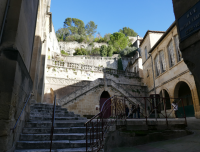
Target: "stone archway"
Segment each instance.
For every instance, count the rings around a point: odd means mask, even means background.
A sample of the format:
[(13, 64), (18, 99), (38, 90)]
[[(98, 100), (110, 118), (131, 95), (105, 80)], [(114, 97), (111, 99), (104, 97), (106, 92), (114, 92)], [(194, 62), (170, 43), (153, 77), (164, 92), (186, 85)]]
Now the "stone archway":
[(191, 90), (189, 86), (186, 82), (182, 81), (181, 81), (177, 83), (174, 90), (174, 97), (177, 98), (182, 98), (183, 100), (184, 110), (183, 109), (182, 103), (180, 102), (179, 101), (178, 109), (182, 114), (183, 112), (185, 109), (186, 117), (194, 117), (195, 115), (193, 103), (192, 94)]
[[(103, 105), (104, 105), (104, 109), (106, 109), (106, 112), (104, 114), (104, 118), (106, 118), (110, 117), (111, 113), (111, 105), (110, 107), (111, 103), (111, 99), (109, 99), (110, 97), (109, 93), (107, 91), (103, 91), (100, 98), (100, 110), (101, 110)], [(106, 103), (104, 102), (107, 101)]]

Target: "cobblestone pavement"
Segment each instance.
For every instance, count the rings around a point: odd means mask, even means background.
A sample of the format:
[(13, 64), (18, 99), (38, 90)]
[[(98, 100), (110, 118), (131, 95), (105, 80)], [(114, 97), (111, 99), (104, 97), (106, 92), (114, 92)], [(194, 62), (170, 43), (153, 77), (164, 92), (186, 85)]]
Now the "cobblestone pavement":
[(147, 144), (131, 147), (126, 147), (116, 148), (111, 151), (114, 152), (200, 152), (200, 119), (192, 118), (187, 118), (188, 126), (188, 130), (190, 130), (194, 132), (194, 134), (183, 137), (165, 141), (155, 142)]

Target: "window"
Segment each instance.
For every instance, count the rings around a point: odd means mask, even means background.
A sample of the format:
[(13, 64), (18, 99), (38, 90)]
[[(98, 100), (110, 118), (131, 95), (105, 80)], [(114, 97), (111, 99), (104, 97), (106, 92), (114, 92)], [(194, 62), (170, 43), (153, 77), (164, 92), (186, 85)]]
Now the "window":
[(159, 58), (158, 54), (155, 58), (154, 62), (155, 64), (155, 70), (156, 76), (159, 76), (160, 72)]
[(168, 46), (168, 50), (169, 60), (169, 66), (171, 67), (175, 65), (175, 61), (174, 52), (172, 40), (171, 40)]
[(181, 55), (182, 57), (179, 47), (179, 39), (177, 34), (174, 38), (176, 51), (177, 57), (177, 62), (181, 61)]
[(147, 51), (147, 47), (145, 47), (145, 58), (147, 59), (148, 58)]
[(160, 65), (160, 69), (161, 73), (165, 72), (166, 70), (166, 64), (165, 60), (164, 51), (163, 50), (159, 52)]

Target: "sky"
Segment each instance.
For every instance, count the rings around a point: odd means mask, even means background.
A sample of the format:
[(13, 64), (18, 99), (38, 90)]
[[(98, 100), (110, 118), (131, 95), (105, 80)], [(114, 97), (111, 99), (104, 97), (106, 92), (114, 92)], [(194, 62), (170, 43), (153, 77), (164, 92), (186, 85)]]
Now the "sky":
[(166, 31), (168, 28), (175, 20), (173, 9), (172, 0), (51, 0), (51, 9), (54, 27), (56, 31), (63, 27), (63, 23), (66, 18), (77, 18), (81, 20), (86, 24), (90, 21), (94, 21), (98, 25), (97, 32), (100, 32), (101, 36), (103, 36), (108, 33), (112, 33), (117, 32), (124, 27), (128, 27), (132, 29), (137, 32), (139, 36), (143, 37), (147, 30)]

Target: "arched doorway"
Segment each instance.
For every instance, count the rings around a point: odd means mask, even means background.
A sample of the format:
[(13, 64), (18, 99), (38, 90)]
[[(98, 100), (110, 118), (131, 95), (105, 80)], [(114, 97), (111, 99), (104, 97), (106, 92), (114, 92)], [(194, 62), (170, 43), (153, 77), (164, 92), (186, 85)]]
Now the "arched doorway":
[[(166, 110), (172, 109), (171, 108), (171, 106), (170, 97), (168, 93), (164, 88), (162, 91), (161, 89), (160, 96), (161, 97), (163, 97), (165, 102)], [(161, 106), (161, 110), (164, 110), (164, 103), (162, 103)]]
[[(187, 117), (194, 117), (195, 115), (193, 103), (191, 91), (187, 83), (180, 81), (182, 82), (177, 83), (176, 87), (175, 88), (175, 97), (182, 98), (183, 100), (184, 108), (186, 116)], [(181, 112), (177, 114), (180, 115), (180, 113), (184, 113), (182, 104), (180, 101), (178, 105), (178, 110)]]
[[(110, 107), (111, 103), (111, 99), (109, 99), (110, 97), (109, 93), (107, 91), (103, 91), (102, 95), (101, 93), (100, 102), (100, 111), (103, 105), (104, 105), (104, 109), (105, 113), (103, 114), (105, 119), (106, 118), (107, 118), (111, 116), (111, 105)], [(104, 104), (105, 100), (107, 102)]]

